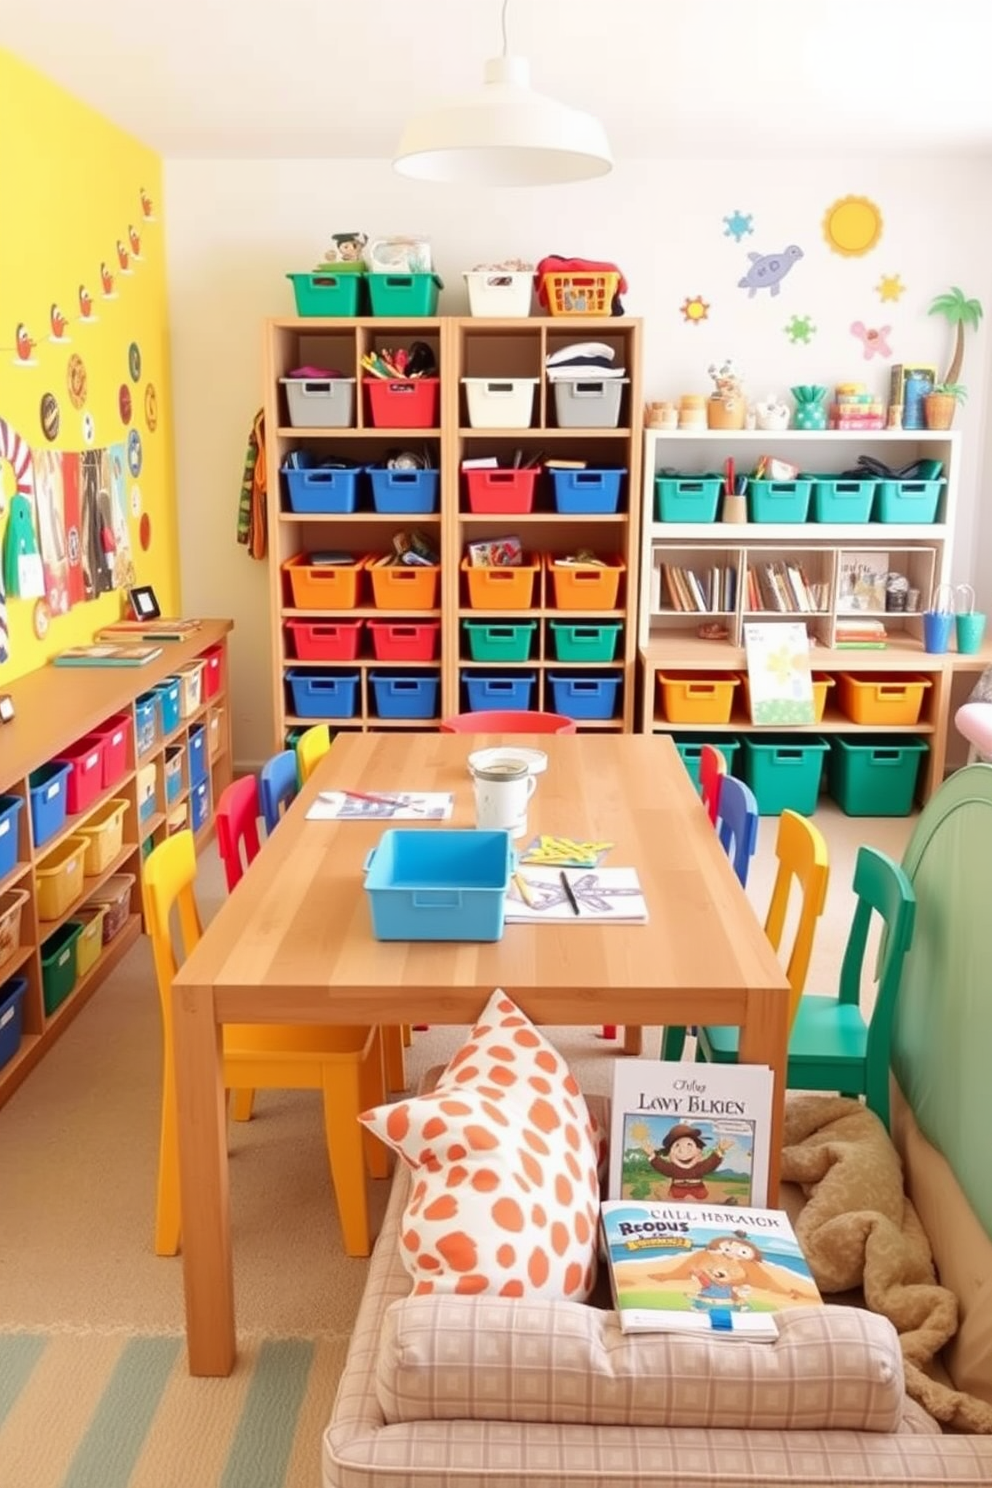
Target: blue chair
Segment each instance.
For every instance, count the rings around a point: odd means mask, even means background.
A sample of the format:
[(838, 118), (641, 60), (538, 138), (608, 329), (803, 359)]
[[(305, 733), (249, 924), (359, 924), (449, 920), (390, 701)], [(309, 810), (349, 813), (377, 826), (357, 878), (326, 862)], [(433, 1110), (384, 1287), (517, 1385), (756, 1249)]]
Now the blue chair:
[(287, 749), (274, 754), (263, 766), (259, 778), (259, 791), (263, 817), (267, 833), (271, 834), (280, 820), (281, 808), (290, 804), (297, 794), (298, 787), (297, 764), (295, 750)]
[(717, 808), (716, 829), (722, 846), (729, 856), (742, 887), (746, 887), (751, 860), (756, 850), (758, 823), (758, 806), (754, 795), (748, 786), (734, 776), (725, 775), (721, 776)]

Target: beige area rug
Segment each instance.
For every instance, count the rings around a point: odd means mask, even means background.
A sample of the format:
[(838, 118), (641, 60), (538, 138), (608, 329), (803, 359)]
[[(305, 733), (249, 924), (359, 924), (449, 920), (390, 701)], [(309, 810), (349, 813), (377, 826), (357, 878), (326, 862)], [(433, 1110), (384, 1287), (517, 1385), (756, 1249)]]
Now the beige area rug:
[[(160, 1084), (160, 1026), (149, 948), (144, 939), (136, 945), (0, 1114), (0, 1485), (21, 1488), (319, 1488), (319, 1445), (365, 1281), (367, 1262), (342, 1257), (316, 1094), (262, 1092), (251, 1123), (229, 1128), (239, 1366), (229, 1381), (190, 1380), (185, 1371), (181, 1261), (154, 1257), (152, 1243)], [(833, 880), (809, 984), (833, 987), (851, 911), (850, 876), (857, 844), (866, 840), (900, 857), (911, 822), (852, 821), (835, 812), (818, 815), (830, 842)], [(585, 1028), (552, 1031), (585, 1090), (607, 1093), (618, 1046)], [(416, 1035), (408, 1056), (409, 1083), (451, 1055), (463, 1036), (458, 1029), (436, 1028)], [(774, 820), (764, 819), (749, 891), (763, 916), (773, 866)], [(209, 851), (201, 863), (200, 898), (207, 919), (223, 892), (216, 860)], [(382, 1216), (387, 1184), (373, 1184), (373, 1216)], [(660, 1032), (651, 1030), (645, 1043), (648, 1057), (657, 1055)]]

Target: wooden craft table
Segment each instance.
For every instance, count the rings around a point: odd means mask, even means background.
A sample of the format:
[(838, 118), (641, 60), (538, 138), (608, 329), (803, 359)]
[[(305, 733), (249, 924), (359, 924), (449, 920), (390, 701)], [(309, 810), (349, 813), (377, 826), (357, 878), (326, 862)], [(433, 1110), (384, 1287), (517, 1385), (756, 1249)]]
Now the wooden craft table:
[(788, 984), (670, 740), (651, 736), (585, 734), (520, 738), (550, 756), (528, 812), (531, 831), (615, 842), (611, 863), (636, 866), (650, 911), (647, 925), (510, 925), (499, 943), (392, 943), (373, 940), (361, 865), (385, 828), (381, 821), (307, 822), (306, 810), (321, 789), (451, 791), (455, 801), (453, 827), (473, 824), (473, 799), (466, 761), (471, 750), (500, 740), (485, 736), (385, 733), (340, 735), (177, 976), (173, 990), (186, 1314), (190, 1371), (195, 1375), (227, 1375), (234, 1366), (236, 1349), (225, 1110), (219, 1032), (225, 1022), (425, 1023), (471, 1025), (495, 987), (502, 987), (539, 1024), (597, 1026), (606, 1021), (634, 1025), (726, 1023), (741, 1027), (741, 1059), (770, 1065), (776, 1076), (768, 1203), (777, 1204), (787, 1038)]

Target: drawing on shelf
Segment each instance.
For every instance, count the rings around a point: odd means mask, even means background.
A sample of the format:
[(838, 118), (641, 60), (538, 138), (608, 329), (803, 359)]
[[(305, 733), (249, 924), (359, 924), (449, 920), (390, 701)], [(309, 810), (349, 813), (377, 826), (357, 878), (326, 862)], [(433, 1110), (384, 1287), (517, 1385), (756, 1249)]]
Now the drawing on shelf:
[(848, 614), (869, 613), (884, 613), (886, 609), (886, 581), (889, 568), (889, 553), (881, 550), (848, 550), (840, 553), (838, 575), (838, 613)]
[(810, 723), (816, 721), (810, 661), (809, 637), (805, 624), (757, 623), (744, 624), (744, 633), (752, 723), (778, 725)]

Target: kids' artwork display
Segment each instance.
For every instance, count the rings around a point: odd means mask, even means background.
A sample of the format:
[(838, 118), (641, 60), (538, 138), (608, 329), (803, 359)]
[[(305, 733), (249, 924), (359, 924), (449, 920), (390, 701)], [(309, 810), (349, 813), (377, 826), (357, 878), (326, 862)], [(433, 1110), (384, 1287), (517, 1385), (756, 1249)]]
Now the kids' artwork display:
[(811, 723), (816, 720), (811, 668), (809, 636), (804, 623), (753, 622), (744, 625), (744, 638), (748, 672), (751, 720), (754, 724), (779, 725)]

